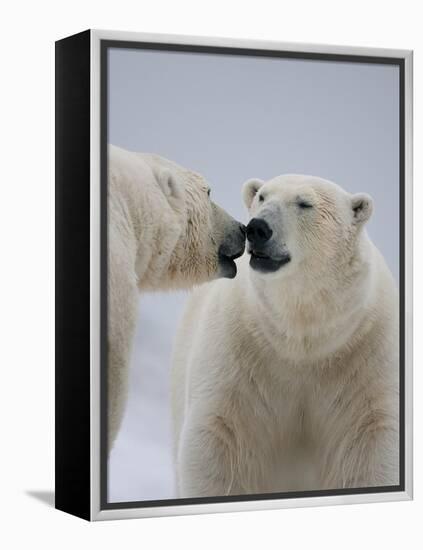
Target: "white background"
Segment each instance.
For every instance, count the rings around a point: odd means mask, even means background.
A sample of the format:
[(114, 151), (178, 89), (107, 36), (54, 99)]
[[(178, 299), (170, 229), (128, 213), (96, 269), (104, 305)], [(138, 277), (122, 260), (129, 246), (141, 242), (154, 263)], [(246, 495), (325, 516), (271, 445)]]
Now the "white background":
[(54, 268), (53, 161), (54, 139), (54, 40), (90, 27), (126, 30), (370, 46), (408, 48), (415, 50), (415, 205), (422, 204), (422, 121), (419, 99), (423, 96), (422, 63), (423, 41), (418, 1), (342, 1), (314, 0), (239, 2), (227, 0), (143, 0), (49, 2), (41, 1), (2, 3), (0, 42), (0, 134), (1, 138), (0, 223), (1, 278), (0, 295), (1, 334), (0, 363), (3, 377), (0, 386), (1, 449), (0, 484), (0, 545), (4, 548), (164, 548), (335, 548), (350, 549), (420, 547), (422, 543), (423, 483), (422, 376), (420, 370), (422, 350), (419, 340), (422, 271), (421, 254), (422, 217), (416, 208), (415, 305), (415, 502), (410, 502), (159, 519), (90, 524), (57, 511), (45, 504), (53, 488), (54, 368)]

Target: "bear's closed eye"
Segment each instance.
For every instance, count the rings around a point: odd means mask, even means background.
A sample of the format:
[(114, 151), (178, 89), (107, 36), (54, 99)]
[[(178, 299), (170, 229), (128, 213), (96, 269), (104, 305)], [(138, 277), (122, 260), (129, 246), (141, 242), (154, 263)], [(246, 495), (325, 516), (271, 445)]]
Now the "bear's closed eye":
[(312, 208), (313, 206), (313, 205), (306, 201), (305, 201), (302, 200), (297, 203), (299, 207), (303, 209)]

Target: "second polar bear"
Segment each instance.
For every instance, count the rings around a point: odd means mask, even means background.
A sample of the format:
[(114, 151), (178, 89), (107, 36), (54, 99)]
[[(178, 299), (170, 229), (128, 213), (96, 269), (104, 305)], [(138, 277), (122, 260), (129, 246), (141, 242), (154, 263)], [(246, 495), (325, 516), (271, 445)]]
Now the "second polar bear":
[(210, 199), (210, 189), (205, 179), (200, 175), (160, 156), (132, 152), (110, 145), (108, 159), (108, 371), (108, 437), (110, 450), (116, 437), (123, 415), (128, 389), (129, 366), (132, 342), (136, 324), (139, 292), (187, 288), (218, 277), (234, 277), (236, 273), (235, 259), (244, 252), (245, 228)]
[(232, 281), (223, 280), (204, 285), (193, 294), (178, 333), (174, 361), (172, 392), (178, 491), (181, 497), (192, 497), (395, 485), (399, 484), (398, 389), (399, 370), (398, 297), (396, 286), (383, 258), (368, 236), (364, 227), (372, 212), (372, 199), (366, 194), (351, 195), (332, 182), (310, 176), (286, 175), (267, 181), (251, 180), (244, 186), (244, 199), (252, 218), (247, 228), (248, 252), (242, 259), (239, 275)]

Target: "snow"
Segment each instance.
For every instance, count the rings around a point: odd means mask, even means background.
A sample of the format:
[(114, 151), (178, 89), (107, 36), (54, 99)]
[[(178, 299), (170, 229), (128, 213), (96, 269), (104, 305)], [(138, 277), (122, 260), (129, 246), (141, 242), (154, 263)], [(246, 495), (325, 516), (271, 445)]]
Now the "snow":
[(140, 296), (138, 327), (136, 332), (131, 371), (129, 396), (126, 411), (120, 431), (109, 459), (109, 493), (108, 498), (109, 502), (168, 499), (175, 497), (172, 451), (170, 404), (170, 377), (171, 357), (174, 334), (188, 294), (184, 293), (157, 293)]

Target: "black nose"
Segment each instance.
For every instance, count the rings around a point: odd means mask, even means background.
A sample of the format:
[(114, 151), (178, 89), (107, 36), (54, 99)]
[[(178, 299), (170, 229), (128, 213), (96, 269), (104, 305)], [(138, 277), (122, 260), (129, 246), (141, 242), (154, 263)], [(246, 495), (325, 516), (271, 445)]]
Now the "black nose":
[(246, 229), (247, 239), (253, 244), (259, 245), (263, 244), (271, 238), (273, 232), (265, 220), (257, 218), (253, 218), (248, 224)]

